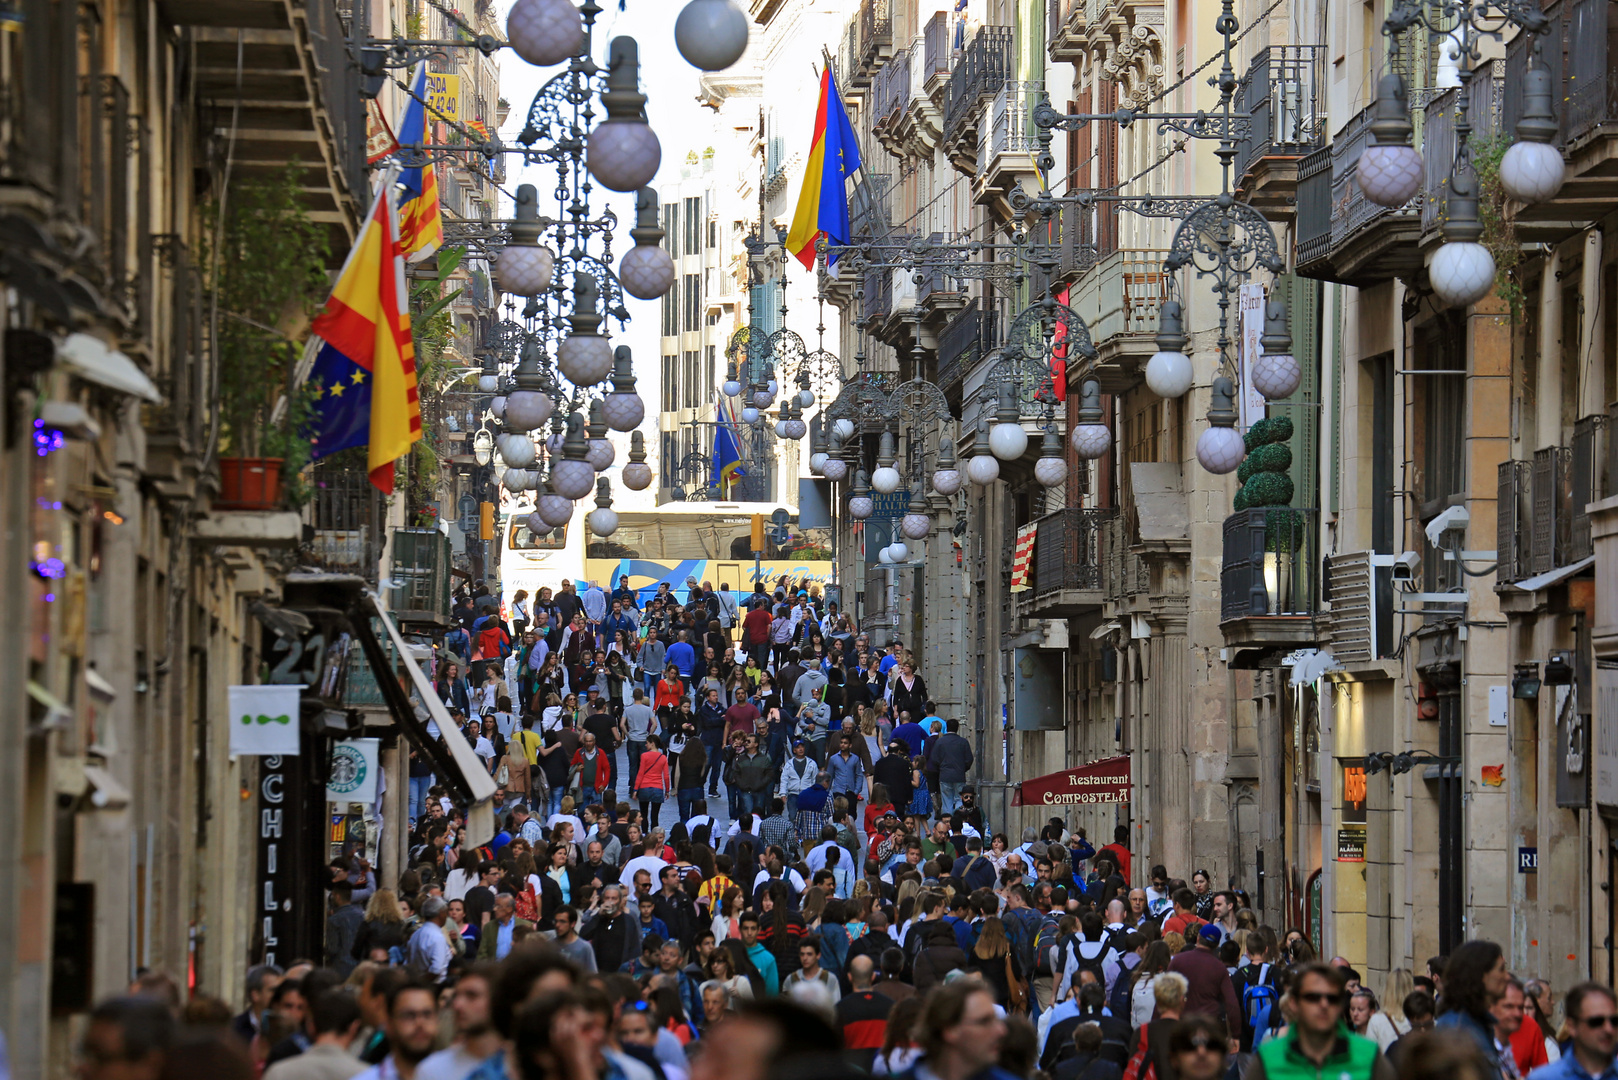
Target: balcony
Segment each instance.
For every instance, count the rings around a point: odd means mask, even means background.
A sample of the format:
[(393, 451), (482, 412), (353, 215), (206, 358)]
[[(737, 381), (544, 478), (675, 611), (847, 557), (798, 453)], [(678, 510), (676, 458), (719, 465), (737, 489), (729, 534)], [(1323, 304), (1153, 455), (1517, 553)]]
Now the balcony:
[(983, 146), (978, 155), (981, 171), (974, 179), (973, 192), (975, 203), (996, 205), (1006, 217), (1011, 211), (1006, 194), (1025, 180), (1037, 177), (1035, 158), (1039, 148), (1038, 129), (1032, 119), (1033, 110), (1045, 97), (1044, 83), (1010, 81), (997, 91), (989, 107), (989, 125), (982, 133)]
[[(1618, 173), (1612, 166), (1618, 127), (1618, 16), (1604, 0), (1556, 0), (1543, 6), (1550, 27), (1540, 38), (1542, 57), (1552, 76), (1559, 130), (1553, 144), (1562, 149), (1567, 160), (1567, 179), (1556, 198), (1530, 206), (1512, 205), (1519, 237), (1524, 242), (1556, 242), (1603, 218), (1618, 199)], [(1504, 67), (1510, 85), (1520, 87), (1528, 57), (1528, 35), (1520, 35), (1507, 45)], [(1512, 94), (1502, 103), (1502, 129), (1513, 131), (1522, 109), (1521, 95)]]
[[(1421, 228), (1424, 239), (1433, 240), (1444, 220), (1449, 178), (1456, 151), (1456, 121), (1458, 117), (1459, 88), (1447, 88), (1430, 96), (1425, 108), (1422, 141), (1424, 164), (1423, 194), (1421, 200)], [(1491, 141), (1500, 130), (1505, 96), (1504, 65), (1499, 61), (1491, 61), (1478, 67), (1472, 81), (1468, 117), (1473, 130), (1472, 138), (1480, 142)]]
[(893, 36), (890, 0), (862, 0), (857, 17), (858, 34), (857, 43), (857, 60), (859, 69), (864, 73), (874, 75), (892, 53)]
[(1081, 615), (1099, 609), (1104, 601), (1104, 539), (1108, 523), (1118, 517), (1118, 511), (1110, 509), (1065, 508), (1037, 519), (1031, 590), (1017, 594), (1017, 613), (1024, 617), (1065, 618)]
[(952, 409), (960, 410), (965, 376), (976, 367), (981, 359), (999, 344), (998, 321), (994, 313), (981, 310), (979, 299), (973, 298), (948, 322), (939, 338), (936, 383), (949, 399)]
[(1300, 160), (1324, 143), (1320, 120), (1323, 110), (1322, 95), (1325, 50), (1323, 46), (1296, 45), (1269, 47), (1259, 52), (1249, 69), (1242, 91), (1251, 120), (1249, 138), (1240, 145), (1235, 169), (1240, 196), (1273, 220), (1287, 220), (1293, 215)]
[(1104, 600), (1110, 605), (1128, 608), (1135, 597), (1145, 597), (1150, 591), (1150, 567), (1133, 547), (1134, 539), (1123, 514), (1115, 514), (1101, 522), (1102, 589)]
[[(914, 72), (919, 78), (925, 94), (929, 96), (942, 93), (947, 86), (955, 55), (952, 20), (949, 11), (939, 11), (932, 16), (925, 25), (920, 53), (920, 66)], [(911, 63), (915, 68), (916, 62), (914, 55)]]
[(975, 176), (978, 171), (980, 104), (987, 98), (1005, 88), (1010, 78), (1014, 45), (1012, 29), (1008, 27), (986, 26), (980, 28), (961, 53), (952, 70), (947, 87), (944, 111), (943, 138), (946, 152), (955, 168), (970, 176)]
[(433, 528), (398, 527), (391, 530), (392, 544), (389, 578), (393, 584), (386, 591), (384, 599), (396, 622), (446, 627), (450, 620), (450, 604), (452, 552), (449, 538)]
[(299, 556), (307, 565), (329, 572), (356, 574), (376, 584), (383, 543), (387, 508), (386, 498), (372, 485), (364, 468), (343, 466), (327, 460), (315, 464), (311, 470), (312, 496), (307, 508), (307, 518), (314, 535)]
[(877, 140), (896, 157), (905, 158), (906, 119), (911, 97), (911, 59), (909, 50), (901, 50), (878, 70), (872, 84), (871, 105), (872, 131)]
[[(915, 284), (915, 299), (921, 310), (923, 323), (935, 324), (962, 310), (966, 303), (966, 296), (960, 281), (936, 268), (918, 271), (921, 280)], [(945, 233), (934, 233), (929, 236), (929, 242), (936, 245), (945, 242)]]
[(1225, 518), (1221, 578), (1221, 628), (1228, 648), (1239, 650), (1287, 651), (1315, 642), (1320, 634), (1317, 625), (1320, 562), (1318, 540), (1319, 510), (1267, 507), (1242, 510)]
[(1145, 363), (1156, 350), (1155, 338), (1161, 304), (1169, 298), (1169, 277), (1162, 269), (1168, 251), (1156, 249), (1121, 249), (1106, 255), (1069, 290), (1069, 306), (1085, 321), (1098, 354), (1095, 360), (1068, 364), (1069, 393), (1076, 393), (1085, 378), (1096, 378), (1106, 393), (1121, 393), (1138, 382)]
[[(1418, 271), (1423, 264), (1419, 248), (1421, 193), (1400, 209), (1384, 208), (1364, 198), (1357, 181), (1356, 166), (1360, 155), (1370, 138), (1370, 108), (1358, 112), (1336, 135), (1329, 146), (1310, 154), (1299, 161), (1297, 187), (1297, 272), (1302, 276), (1365, 287)], [(1422, 111), (1411, 113), (1416, 126), (1415, 145), (1421, 146)]]

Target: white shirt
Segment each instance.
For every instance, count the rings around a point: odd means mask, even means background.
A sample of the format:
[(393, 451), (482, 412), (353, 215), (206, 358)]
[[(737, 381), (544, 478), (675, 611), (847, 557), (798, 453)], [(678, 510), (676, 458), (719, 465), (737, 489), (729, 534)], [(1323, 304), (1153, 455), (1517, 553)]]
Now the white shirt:
[(415, 1076), (417, 1080), (464, 1080), (481, 1063), (483, 1059), (467, 1052), (463, 1043), (458, 1043), (430, 1055), (419, 1063)]
[[(784, 869), (781, 880), (789, 883), (789, 887), (796, 893), (800, 894), (805, 890), (806, 886), (803, 878), (796, 870), (789, 867)], [(760, 885), (770, 879), (770, 873), (766, 870), (760, 870), (754, 878), (751, 891), (756, 893)]]
[(1137, 980), (1131, 992), (1131, 1024), (1138, 1029), (1150, 1022), (1155, 1011), (1156, 1001), (1152, 987), (1158, 976), (1150, 975)]
[(477, 884), (478, 878), (475, 867), (470, 865), (465, 867), (459, 866), (449, 872), (446, 878), (443, 891), (443, 897), (446, 901), (457, 900), (463, 900), (470, 888)]
[(658, 856), (641, 855), (630, 859), (625, 863), (620, 872), (620, 881), (629, 892), (634, 893), (634, 875), (641, 870), (647, 871), (650, 877), (651, 888), (654, 893), (660, 890), (661, 885), (659, 876), (663, 868), (671, 865)]
[(575, 842), (584, 835), (585, 830), (582, 822), (577, 815), (557, 813), (550, 816), (546, 823), (547, 827), (551, 832), (553, 840), (557, 839), (555, 833), (558, 824), (562, 822), (570, 823), (573, 827), (573, 835)]
[(452, 957), (452, 950), (445, 936), (443, 928), (432, 922), (422, 924), (408, 942), (406, 953), (407, 961), (425, 970), (430, 978), (441, 980), (445, 976)]
[[(826, 868), (826, 855), (829, 850), (838, 846), (836, 840), (828, 840), (820, 843), (808, 852), (804, 861), (813, 875)], [(838, 865), (842, 865), (841, 859)]]

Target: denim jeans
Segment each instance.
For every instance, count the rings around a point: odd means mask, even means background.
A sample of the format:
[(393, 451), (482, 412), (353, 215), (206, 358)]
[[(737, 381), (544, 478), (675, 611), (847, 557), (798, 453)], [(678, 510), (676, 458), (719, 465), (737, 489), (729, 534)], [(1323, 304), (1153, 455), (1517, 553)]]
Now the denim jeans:
[(580, 798), (575, 807), (575, 812), (596, 802), (598, 798), (598, 793), (596, 788), (588, 786), (581, 786)]
[(713, 732), (711, 736), (704, 734), (701, 740), (704, 746), (708, 761), (707, 783), (710, 791), (716, 791), (723, 772), (723, 730)]
[(766, 752), (770, 757), (777, 773), (783, 767), (787, 748), (787, 739), (784, 731), (771, 731), (768, 735), (766, 741)]
[(683, 787), (677, 790), (677, 800), (680, 819), (683, 823), (695, 815), (695, 803), (704, 797), (702, 788), (700, 784), (694, 787)]
[(961, 808), (960, 792), (965, 782), (941, 782), (940, 787), (941, 805), (938, 812), (942, 814), (949, 814), (953, 815)]
[(635, 775), (638, 769), (641, 755), (646, 749), (646, 742), (626, 741), (628, 780), (628, 786), (633, 789), (635, 782)]
[(565, 786), (554, 786), (550, 789), (547, 821), (549, 816), (559, 814), (560, 812), (562, 800), (567, 793)]
[(434, 782), (434, 776), (430, 774), (422, 777), (413, 776), (409, 777), (409, 805), (408, 816), (413, 821), (420, 821), (425, 811), (425, 802), (428, 791)]

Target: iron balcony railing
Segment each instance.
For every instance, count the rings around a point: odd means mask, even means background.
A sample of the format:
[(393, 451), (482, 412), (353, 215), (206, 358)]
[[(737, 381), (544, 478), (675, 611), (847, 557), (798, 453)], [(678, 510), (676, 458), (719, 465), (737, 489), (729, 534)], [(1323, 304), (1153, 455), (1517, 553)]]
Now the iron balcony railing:
[(872, 101), (872, 119), (874, 128), (880, 134), (902, 117), (909, 105), (911, 86), (911, 50), (900, 50), (878, 70), (873, 80)]
[(1497, 486), (1497, 583), (1509, 584), (1531, 576), (1531, 497), (1532, 463), (1524, 460), (1507, 460), (1499, 464)]
[(1329, 260), (1331, 252), (1333, 199), (1332, 167), (1333, 157), (1331, 146), (1326, 146), (1312, 152), (1301, 160), (1298, 167), (1295, 228), (1297, 265), (1304, 270)]
[(1547, 447), (1535, 452), (1532, 462), (1529, 568), (1532, 574), (1544, 573), (1567, 564), (1571, 537), (1571, 522), (1570, 449), (1566, 447)]
[[(1060, 229), (1057, 272), (1059, 276), (1071, 277), (1084, 273), (1117, 247), (1117, 202), (1100, 201), (1085, 205), (1076, 200), (1062, 203), (1058, 220)], [(1081, 189), (1072, 194), (1105, 194), (1109, 192)]]
[(1316, 118), (1322, 106), (1321, 89), (1324, 84), (1325, 47), (1312, 45), (1272, 46), (1260, 51), (1250, 65), (1243, 89), (1246, 108), (1251, 117), (1248, 138), (1241, 142), (1235, 168), (1238, 176), (1245, 175), (1257, 160), (1270, 156), (1301, 157), (1322, 144), (1323, 132)]
[(925, 26), (921, 53), (922, 72), (921, 77), (924, 84), (936, 75), (949, 75), (955, 51), (954, 42), (954, 30), (950, 13), (945, 11), (939, 11), (930, 18)]
[(332, 152), (340, 173), (360, 214), (366, 209), (360, 203), (367, 197), (370, 187), (366, 156), (367, 131), (364, 100), (361, 95), (361, 75), (358, 67), (349, 57), (345, 30), (336, 4), (329, 0), (308, 0), (305, 5), (309, 38), (314, 55), (321, 101), (332, 125)]
[(386, 600), (396, 620), (406, 622), (448, 623), (450, 612), (451, 570), (452, 560), (450, 539), (434, 528), (399, 527), (392, 530), (390, 578), (394, 584), (387, 591)]
[[(918, 270), (915, 275), (916, 300), (918, 304), (926, 304), (936, 296), (943, 295), (958, 297), (962, 291), (961, 282), (935, 266), (930, 269)], [(938, 231), (929, 235), (929, 243), (942, 246), (946, 235)]]
[(1034, 109), (1044, 97), (1043, 82), (1024, 82), (1012, 81), (1007, 83), (996, 93), (991, 107), (987, 149), (989, 158), (1001, 154), (1030, 154), (1036, 151), (1039, 143), (1037, 126), (1032, 119)]
[(1150, 568), (1132, 547), (1134, 540), (1124, 514), (1115, 514), (1101, 522), (1101, 559), (1103, 566), (1103, 593), (1106, 600), (1115, 602), (1150, 591)]
[(369, 475), (362, 469), (326, 461), (315, 463), (310, 474), (311, 496), (307, 512), (313, 535), (306, 554), (317, 567), (335, 572), (355, 573), (375, 583), (383, 545), (387, 500), (370, 482)]
[(883, 49), (892, 44), (892, 24), (890, 0), (862, 0), (858, 17), (859, 37), (859, 61), (862, 67), (871, 70), (880, 59)]
[(941, 389), (958, 391), (965, 376), (978, 362), (981, 357), (998, 345), (998, 322), (993, 313), (982, 310), (978, 299), (974, 298), (947, 323), (939, 341), (937, 356), (938, 368), (937, 381)]
[(1101, 590), (1104, 583), (1103, 549), (1105, 524), (1118, 516), (1114, 509), (1065, 508), (1037, 519), (1032, 586), (1036, 598), (1068, 590)]
[(1612, 411), (1605, 415), (1593, 415), (1580, 419), (1575, 424), (1571, 448), (1570, 475), (1570, 508), (1571, 530), (1569, 560), (1575, 561), (1593, 554), (1591, 524), (1587, 509), (1589, 504), (1606, 498), (1613, 494), (1612, 447)]
[[(1336, 249), (1373, 222), (1391, 215), (1413, 217), (1419, 214), (1422, 197), (1419, 192), (1405, 207), (1394, 209), (1378, 205), (1365, 198), (1357, 180), (1357, 166), (1359, 158), (1370, 138), (1371, 111), (1369, 107), (1355, 114), (1333, 139), (1330, 147), (1331, 159), (1331, 248)], [(1421, 146), (1421, 130), (1424, 113), (1416, 110), (1411, 117), (1416, 129), (1416, 145)]]
[(1156, 334), (1160, 307), (1169, 297), (1170, 276), (1162, 268), (1169, 251), (1160, 249), (1121, 249), (1106, 255), (1070, 289), (1070, 307), (1086, 321), (1093, 343), (1098, 346), (1122, 334)]
[[(1525, 77), (1531, 49), (1537, 46), (1536, 62), (1545, 66), (1551, 77), (1558, 130), (1552, 144), (1560, 148), (1568, 141), (1574, 108), (1573, 99), (1577, 84), (1569, 85), (1567, 5), (1563, 0), (1553, 0), (1542, 7), (1547, 23), (1546, 31), (1538, 35), (1519, 33), (1507, 44), (1504, 62), (1505, 75), (1511, 86), (1521, 88)], [(1506, 131), (1513, 131), (1522, 114), (1523, 102), (1521, 92), (1507, 95), (1502, 108), (1502, 122)], [(1605, 51), (1605, 27), (1602, 27), (1600, 48)], [(1606, 83), (1606, 72), (1599, 71), (1599, 82)]]
[(1221, 622), (1254, 617), (1287, 617), (1312, 616), (1317, 612), (1320, 563), (1318, 544), (1318, 510), (1283, 507), (1264, 507), (1239, 511), (1224, 519), (1224, 546), (1221, 573)]
[(1003, 89), (1010, 77), (1015, 44), (1011, 27), (985, 26), (980, 28), (961, 53), (952, 71), (946, 97), (943, 134), (946, 143), (965, 133), (965, 128), (982, 98)]
[[(1449, 178), (1456, 158), (1456, 123), (1459, 112), (1459, 88), (1445, 88), (1431, 95), (1425, 108), (1422, 142), (1424, 177), (1421, 215), (1422, 229), (1426, 232), (1441, 225), (1445, 217)], [(1498, 59), (1479, 65), (1471, 83), (1468, 116), (1475, 140), (1488, 141), (1500, 130), (1503, 103), (1506, 97), (1504, 65)]]

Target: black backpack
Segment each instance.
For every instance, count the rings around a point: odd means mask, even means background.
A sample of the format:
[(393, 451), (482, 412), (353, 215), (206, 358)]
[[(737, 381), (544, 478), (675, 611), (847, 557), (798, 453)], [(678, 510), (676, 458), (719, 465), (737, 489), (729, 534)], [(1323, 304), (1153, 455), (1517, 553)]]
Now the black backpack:
[[(1072, 944), (1072, 954), (1075, 960), (1074, 982), (1076, 982), (1078, 973), (1087, 970), (1094, 974), (1099, 986), (1105, 987), (1104, 960), (1110, 950), (1104, 938), (1100, 943), (1089, 942), (1079, 938)], [(1087, 957), (1084, 950), (1085, 945), (1097, 945), (1097, 951), (1094, 956)]]

